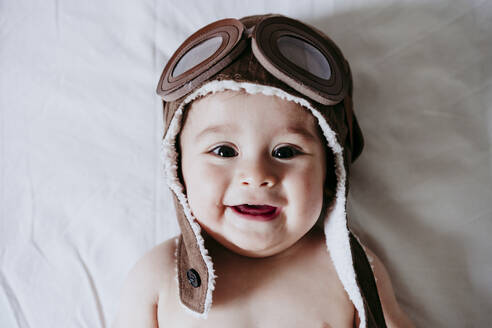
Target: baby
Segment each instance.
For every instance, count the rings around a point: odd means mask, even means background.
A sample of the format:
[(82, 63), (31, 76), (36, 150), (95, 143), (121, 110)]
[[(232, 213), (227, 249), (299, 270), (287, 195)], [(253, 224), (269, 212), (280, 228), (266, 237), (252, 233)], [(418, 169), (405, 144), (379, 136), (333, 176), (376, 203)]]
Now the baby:
[(164, 70), (157, 90), (164, 101), (165, 131), (163, 145), (163, 157), (168, 183), (172, 193), (181, 234), (155, 247), (137, 263), (127, 278), (114, 327), (414, 327), (398, 306), (387, 271), (379, 259), (351, 232), (347, 221), (346, 202), (350, 164), (361, 154), (363, 138), (352, 107), (352, 80), (349, 65), (336, 45), (325, 34), (301, 22), (279, 15), (263, 15), (217, 21), (201, 29), (186, 40), (170, 59)]

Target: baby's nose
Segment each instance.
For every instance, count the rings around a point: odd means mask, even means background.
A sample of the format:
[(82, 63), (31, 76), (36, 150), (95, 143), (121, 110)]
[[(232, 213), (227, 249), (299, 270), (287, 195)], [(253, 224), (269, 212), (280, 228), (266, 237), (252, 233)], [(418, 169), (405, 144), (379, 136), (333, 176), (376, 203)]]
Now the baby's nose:
[(242, 186), (259, 187), (267, 187), (271, 188), (277, 183), (278, 179), (277, 175), (275, 174), (275, 170), (272, 166), (267, 163), (263, 161), (257, 161), (244, 166), (240, 176), (240, 183)]
[(242, 185), (248, 186), (271, 187), (274, 185), (273, 179), (266, 179), (268, 178), (262, 179), (254, 179), (250, 177), (248, 178), (243, 178), (241, 182)]

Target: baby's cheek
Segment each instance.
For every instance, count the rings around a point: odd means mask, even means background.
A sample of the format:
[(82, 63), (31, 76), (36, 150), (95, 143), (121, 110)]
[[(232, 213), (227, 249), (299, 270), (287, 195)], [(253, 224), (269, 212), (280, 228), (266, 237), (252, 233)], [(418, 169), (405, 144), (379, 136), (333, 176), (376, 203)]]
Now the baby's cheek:
[(315, 209), (322, 202), (323, 182), (323, 178), (322, 173), (323, 173), (317, 165), (309, 165), (298, 171), (293, 180), (293, 185), (292, 189), (295, 194), (295, 198), (302, 202), (300, 205), (301, 206), (308, 209)]
[(195, 211), (200, 213), (202, 218), (212, 218), (221, 215), (221, 211), (223, 211), (223, 199), (224, 193), (227, 187), (227, 171), (222, 168), (215, 165), (205, 164), (196, 166), (190, 181), (191, 190), (188, 192), (193, 195), (189, 195), (192, 200)]

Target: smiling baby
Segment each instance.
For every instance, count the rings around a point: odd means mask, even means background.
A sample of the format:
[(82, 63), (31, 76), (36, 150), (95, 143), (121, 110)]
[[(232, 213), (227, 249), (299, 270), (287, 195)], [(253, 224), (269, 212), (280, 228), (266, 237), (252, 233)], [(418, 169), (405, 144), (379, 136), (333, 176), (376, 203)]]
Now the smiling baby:
[(191, 35), (172, 56), (162, 73), (157, 92), (163, 98), (165, 129), (163, 144), (163, 161), (168, 185), (171, 189), (181, 234), (156, 246), (137, 263), (127, 278), (114, 327), (414, 327), (397, 303), (387, 271), (377, 256), (361, 243), (348, 225), (346, 212), (350, 165), (362, 152), (363, 138), (352, 106), (352, 79), (348, 62), (333, 41), (316, 29), (299, 21), (281, 15), (260, 15), (214, 22)]

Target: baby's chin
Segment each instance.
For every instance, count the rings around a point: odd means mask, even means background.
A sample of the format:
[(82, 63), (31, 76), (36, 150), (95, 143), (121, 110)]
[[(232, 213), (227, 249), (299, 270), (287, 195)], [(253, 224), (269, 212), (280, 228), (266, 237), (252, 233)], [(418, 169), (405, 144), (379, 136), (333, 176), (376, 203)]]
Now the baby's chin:
[(217, 243), (231, 252), (239, 255), (254, 258), (262, 258), (272, 256), (280, 253), (289, 246), (283, 244), (286, 240), (277, 234), (271, 234), (269, 235), (253, 233), (236, 233), (228, 233), (221, 235), (211, 236), (214, 240)]
[(243, 241), (240, 240), (232, 245), (225, 246), (231, 251), (237, 254), (248, 257), (255, 258), (262, 258), (267, 257), (278, 254), (284, 250), (278, 247), (280, 244), (273, 245), (264, 243), (261, 245), (251, 240)]

